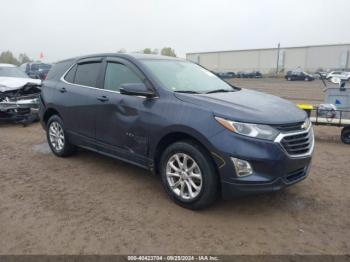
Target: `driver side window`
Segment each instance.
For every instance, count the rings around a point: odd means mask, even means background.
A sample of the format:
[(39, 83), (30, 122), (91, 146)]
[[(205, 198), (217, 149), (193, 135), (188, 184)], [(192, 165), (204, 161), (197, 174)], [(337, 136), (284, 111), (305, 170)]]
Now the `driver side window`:
[(109, 90), (115, 91), (119, 91), (121, 87), (122, 84), (138, 83), (142, 83), (142, 81), (131, 69), (124, 65), (120, 63), (116, 63), (110, 62), (107, 65), (105, 76), (104, 85), (104, 89)]

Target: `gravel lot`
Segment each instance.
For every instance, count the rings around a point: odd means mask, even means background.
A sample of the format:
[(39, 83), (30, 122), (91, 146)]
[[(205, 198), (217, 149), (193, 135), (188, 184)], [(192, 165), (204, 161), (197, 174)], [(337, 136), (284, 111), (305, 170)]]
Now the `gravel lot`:
[[(316, 147), (310, 176), (302, 182), (281, 192), (228, 201), (220, 201), (214, 206), (206, 210), (194, 212), (179, 207), (167, 198), (159, 180), (144, 170), (125, 163), (89, 152), (83, 151), (72, 157), (64, 159), (56, 158), (49, 152), (44, 133), (38, 123), (25, 128), (18, 125), (0, 125), (0, 254), (211, 254), (348, 254), (350, 249), (350, 163), (349, 158), (350, 146), (342, 144), (339, 139), (340, 129), (327, 127), (316, 127)], [(322, 86), (320, 82), (289, 82), (282, 80), (243, 80), (233, 79), (236, 85), (279, 95), (297, 102), (305, 102), (320, 103), (323, 99)]]

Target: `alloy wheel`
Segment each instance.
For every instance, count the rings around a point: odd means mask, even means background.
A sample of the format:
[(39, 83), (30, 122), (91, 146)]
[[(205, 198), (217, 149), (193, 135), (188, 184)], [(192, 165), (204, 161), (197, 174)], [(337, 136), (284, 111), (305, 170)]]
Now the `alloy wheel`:
[(52, 146), (57, 152), (61, 151), (64, 147), (65, 140), (63, 128), (62, 127), (58, 122), (54, 121), (50, 124), (49, 129), (49, 136), (50, 142)]
[(202, 189), (203, 180), (202, 173), (198, 165), (195, 160), (188, 155), (184, 153), (176, 153), (170, 157), (167, 163), (166, 168), (166, 174), (167, 182), (170, 188), (176, 195), (185, 200), (192, 200), (196, 198), (200, 193)]

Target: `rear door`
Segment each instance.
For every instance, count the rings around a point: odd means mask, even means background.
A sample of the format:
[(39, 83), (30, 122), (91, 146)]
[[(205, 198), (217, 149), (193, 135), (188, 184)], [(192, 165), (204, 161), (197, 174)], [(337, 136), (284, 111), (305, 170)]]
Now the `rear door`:
[(85, 144), (84, 141), (92, 143), (95, 137), (95, 119), (96, 115), (95, 111), (98, 104), (99, 89), (101, 85), (102, 58), (92, 58), (79, 61), (77, 64), (73, 65), (67, 73), (61, 80), (58, 89), (62, 98), (62, 107), (60, 110), (64, 121), (65, 127), (77, 144)]

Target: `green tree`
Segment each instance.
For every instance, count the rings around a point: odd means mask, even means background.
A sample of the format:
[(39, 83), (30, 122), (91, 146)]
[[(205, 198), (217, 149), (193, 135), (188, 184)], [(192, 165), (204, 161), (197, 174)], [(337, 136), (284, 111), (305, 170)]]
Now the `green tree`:
[(5, 51), (0, 54), (0, 63), (5, 63), (17, 65), (20, 65), (20, 62), (16, 59), (12, 53), (13, 52), (7, 51)]
[(143, 51), (144, 54), (151, 54), (152, 52), (150, 48), (145, 48)]
[(167, 56), (176, 57), (175, 50), (170, 47), (164, 47), (161, 51), (161, 55)]
[(124, 48), (122, 48), (118, 51), (116, 52), (118, 53), (125, 53), (128, 51)]
[(32, 60), (24, 53), (22, 53), (20, 54), (18, 59), (20, 64), (22, 64), (32, 62)]

